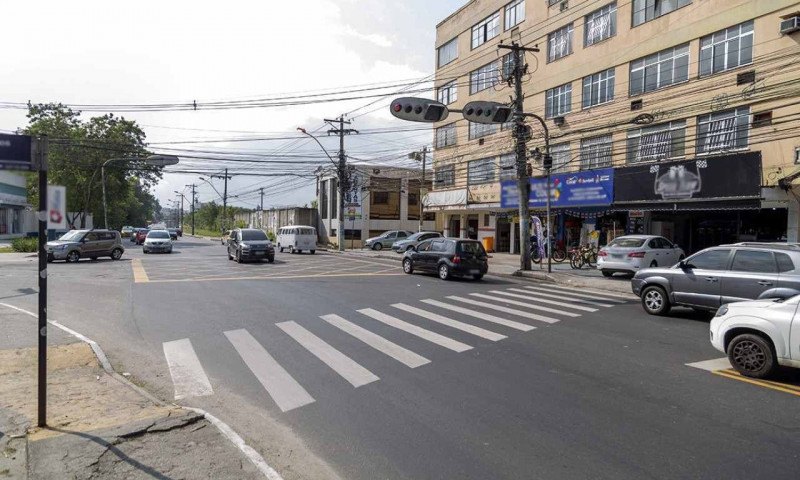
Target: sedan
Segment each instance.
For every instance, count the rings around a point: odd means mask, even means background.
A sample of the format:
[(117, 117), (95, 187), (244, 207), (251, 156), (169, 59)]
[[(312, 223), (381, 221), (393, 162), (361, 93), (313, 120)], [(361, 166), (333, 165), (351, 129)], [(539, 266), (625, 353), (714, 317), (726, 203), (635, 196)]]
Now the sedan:
[(658, 236), (636, 235), (628, 235), (615, 238), (598, 252), (597, 268), (606, 277), (610, 277), (615, 273), (619, 272), (631, 275), (644, 268), (669, 267), (681, 261), (685, 256), (683, 250), (665, 238)]
[(438, 273), (439, 279), (446, 280), (454, 276), (463, 277), (469, 276), (476, 280), (480, 280), (488, 272), (488, 256), (481, 243), (475, 240), (448, 238), (434, 238), (434, 239), (422, 241), (419, 245), (405, 252), (402, 263), (404, 272), (410, 274), (417, 270), (424, 272)]
[(392, 250), (398, 253), (403, 253), (418, 245), (422, 241), (434, 238), (442, 238), (441, 234), (437, 232), (418, 232), (403, 240), (399, 240), (392, 245)]
[(732, 366), (742, 375), (755, 378), (766, 378), (773, 374), (779, 365), (800, 368), (800, 342), (793, 340), (800, 337), (800, 318), (797, 311), (800, 304), (800, 295), (783, 300), (779, 299), (738, 302), (721, 306), (710, 324), (710, 338), (713, 346), (727, 355)]
[(403, 230), (398, 231), (389, 231), (385, 232), (379, 236), (370, 238), (366, 240), (364, 246), (376, 250), (381, 250), (384, 248), (391, 248), (395, 242), (405, 239), (414, 233)]
[(166, 230), (150, 230), (143, 243), (143, 252), (144, 254), (157, 252), (168, 253), (172, 254), (173, 249), (173, 245), (170, 233)]

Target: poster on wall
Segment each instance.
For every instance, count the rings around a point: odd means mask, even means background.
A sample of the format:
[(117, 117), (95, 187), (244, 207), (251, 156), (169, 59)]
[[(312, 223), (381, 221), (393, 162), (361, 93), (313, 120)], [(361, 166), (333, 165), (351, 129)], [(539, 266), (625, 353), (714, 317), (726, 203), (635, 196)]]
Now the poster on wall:
[(62, 186), (48, 185), (47, 190), (47, 229), (58, 230), (67, 229), (66, 191), (66, 187)]
[[(614, 199), (614, 169), (610, 168), (555, 174), (551, 176), (550, 191), (551, 208), (602, 206), (610, 205)], [(546, 177), (530, 179), (529, 207), (542, 208), (546, 206), (547, 198)], [(519, 207), (516, 180), (506, 180), (501, 183), (501, 208), (515, 208)]]

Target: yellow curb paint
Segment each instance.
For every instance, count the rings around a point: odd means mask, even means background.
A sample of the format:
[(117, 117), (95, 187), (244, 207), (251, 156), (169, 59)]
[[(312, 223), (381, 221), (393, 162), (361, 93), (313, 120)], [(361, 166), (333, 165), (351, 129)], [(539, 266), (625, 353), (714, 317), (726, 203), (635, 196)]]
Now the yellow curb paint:
[[(787, 383), (779, 382), (763, 379), (750, 379), (752, 380), (763, 383), (772, 385), (779, 388), (787, 388), (791, 390), (796, 391), (800, 394), (800, 386), (795, 385)], [(729, 374), (743, 378), (747, 378), (742, 375), (734, 369), (730, 368), (730, 369), (721, 370)]]
[(755, 385), (774, 390), (779, 391), (800, 397), (800, 390), (794, 390), (792, 386), (775, 382), (769, 382), (745, 377), (735, 372), (727, 370), (720, 370), (712, 372), (713, 374)]
[(146, 272), (143, 266), (141, 259), (135, 258), (131, 262), (134, 278), (134, 283), (147, 283), (150, 281)]

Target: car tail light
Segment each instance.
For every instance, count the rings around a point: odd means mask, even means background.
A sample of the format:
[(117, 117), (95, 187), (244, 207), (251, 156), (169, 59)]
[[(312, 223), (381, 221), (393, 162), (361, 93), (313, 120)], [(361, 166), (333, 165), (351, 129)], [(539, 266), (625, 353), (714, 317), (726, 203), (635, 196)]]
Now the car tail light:
[(628, 254), (628, 257), (631, 258), (642, 258), (645, 256), (645, 252), (641, 251), (639, 252), (632, 252)]
[(461, 260), (460, 256), (456, 255), (452, 258), (452, 262), (455, 264), (457, 264), (461, 262)]
[(598, 253), (599, 258), (600, 257), (604, 257), (608, 256), (608, 253), (606, 251), (602, 250), (601, 249)]

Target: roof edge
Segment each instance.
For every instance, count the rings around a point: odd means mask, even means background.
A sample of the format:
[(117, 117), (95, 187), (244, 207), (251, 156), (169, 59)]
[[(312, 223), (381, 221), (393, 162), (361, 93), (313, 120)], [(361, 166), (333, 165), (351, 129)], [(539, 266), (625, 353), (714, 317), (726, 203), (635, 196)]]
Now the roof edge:
[(437, 29), (442, 25), (448, 21), (453, 17), (471, 5), (477, 2), (477, 0), (469, 0), (466, 4), (461, 7), (454, 12), (449, 15), (444, 19), (438, 23), (437, 23), (436, 27)]

